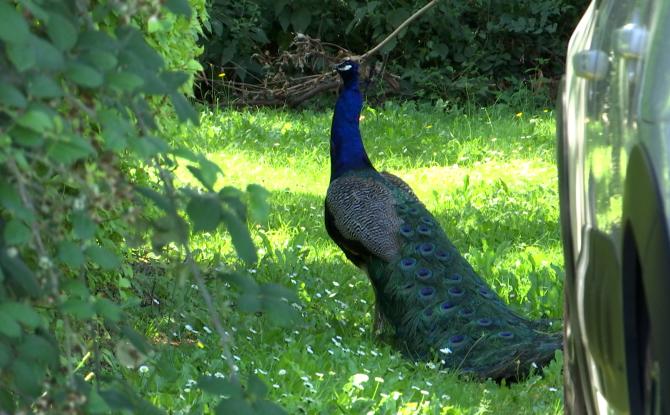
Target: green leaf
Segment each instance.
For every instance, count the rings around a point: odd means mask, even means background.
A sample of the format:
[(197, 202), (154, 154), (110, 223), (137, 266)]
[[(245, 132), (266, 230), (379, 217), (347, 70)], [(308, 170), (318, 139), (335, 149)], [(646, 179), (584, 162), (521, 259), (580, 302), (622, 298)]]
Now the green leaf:
[(254, 374), (250, 374), (248, 381), (248, 392), (256, 397), (254, 399), (263, 399), (267, 394), (267, 387), (263, 381)]
[(38, 98), (55, 98), (63, 96), (63, 91), (60, 86), (59, 83), (50, 76), (42, 74), (39, 74), (29, 79), (27, 91), (31, 96)]
[(238, 287), (244, 291), (249, 291), (253, 290), (258, 291), (258, 285), (255, 280), (245, 275), (235, 272), (231, 273), (219, 273), (218, 276), (223, 279), (229, 282)]
[(104, 72), (112, 69), (117, 66), (118, 62), (116, 55), (106, 50), (97, 49), (93, 49), (84, 53), (82, 57), (86, 62), (98, 69)]
[(119, 266), (121, 262), (115, 253), (106, 248), (99, 246), (94, 245), (86, 249), (86, 256), (91, 260), (98, 265), (104, 270), (110, 270), (115, 268)]
[(86, 402), (85, 411), (86, 413), (95, 414), (105, 414), (110, 413), (110, 408), (98, 392), (97, 388), (93, 387), (91, 389)]
[(92, 304), (86, 299), (70, 298), (61, 304), (60, 308), (62, 312), (69, 314), (78, 319), (83, 320), (89, 319), (95, 315), (95, 311)]
[(109, 300), (104, 298), (97, 298), (94, 306), (97, 314), (106, 319), (114, 322), (118, 322), (121, 320), (122, 314), (121, 308), (116, 304)]
[(0, 24), (0, 39), (5, 41), (9, 44), (23, 44), (27, 41), (29, 33), (29, 29), (28, 25), (21, 14), (16, 10), (15, 6), (8, 4), (4, 1), (0, 1), (0, 16), (2, 16), (2, 24)]
[(138, 139), (132, 140), (130, 143), (130, 147), (136, 154), (145, 159), (148, 159), (160, 154), (167, 152), (169, 148), (164, 141), (157, 137), (151, 136), (145, 136)]
[(133, 402), (129, 399), (127, 395), (114, 388), (111, 388), (106, 390), (101, 390), (99, 393), (102, 398), (107, 405), (114, 410), (115, 413), (118, 413), (122, 410), (126, 410), (131, 413), (133, 413), (135, 408)]
[(267, 200), (270, 194), (266, 189), (259, 185), (255, 184), (251, 184), (247, 186), (247, 191), (249, 195), (249, 207), (251, 220), (257, 223), (263, 224), (266, 223), (270, 213), (270, 206)]
[(72, 268), (76, 269), (82, 266), (85, 260), (82, 250), (78, 245), (70, 241), (62, 241), (58, 246), (58, 259), (63, 263), (67, 265)]
[(38, 313), (30, 306), (24, 303), (14, 302), (7, 302), (0, 305), (0, 314), (6, 313), (8, 315), (12, 317), (18, 322), (31, 329), (37, 328), (37, 327), (42, 325), (42, 319)]
[(56, 162), (66, 165), (69, 165), (79, 160), (95, 154), (95, 151), (91, 145), (80, 136), (76, 135), (72, 135), (68, 137), (70, 141), (53, 141), (50, 145), (47, 151), (47, 155)]
[[(9, 347), (9, 346), (4, 343), (6, 342), (0, 342), (0, 369), (3, 369), (12, 359), (13, 361), (13, 355), (12, 351)], [(0, 407), (2, 407), (1, 403)]]
[(215, 407), (215, 414), (220, 415), (228, 415), (233, 414), (248, 415), (256, 413), (246, 400), (242, 398), (230, 398), (221, 400), (219, 404)]
[(39, 147), (44, 143), (45, 139), (44, 135), (27, 128), (16, 125), (10, 131), (10, 135), (13, 142), (21, 146), (30, 147)]
[(291, 22), (293, 29), (297, 32), (304, 32), (310, 24), (312, 16), (312, 10), (306, 7), (302, 7), (297, 9), (291, 16)]
[(6, 244), (11, 245), (22, 245), (30, 241), (31, 237), (31, 232), (30, 228), (21, 221), (16, 219), (12, 219), (6, 223), (3, 234), (4, 238)]
[(22, 359), (17, 359), (11, 364), (9, 371), (13, 376), (14, 383), (20, 392), (28, 397), (35, 398), (41, 393), (41, 386), (43, 375), (41, 367), (31, 362), (27, 362)]
[(52, 343), (40, 335), (31, 334), (27, 336), (18, 348), (19, 354), (21, 358), (26, 358), (25, 361), (34, 361), (52, 366), (56, 366), (58, 362), (58, 352)]
[(256, 413), (266, 415), (285, 415), (286, 413), (282, 408), (273, 402), (266, 400), (259, 400), (254, 403), (254, 408)]
[(18, 72), (23, 72), (35, 66), (36, 62), (36, 54), (29, 42), (19, 44), (15, 43), (11, 43), (6, 46), (6, 52), (8, 57)]
[(49, 16), (47, 23), (47, 33), (57, 47), (62, 51), (66, 51), (72, 48), (75, 44), (77, 40), (77, 28), (72, 23), (72, 22), (60, 14), (52, 12)]
[(23, 291), (19, 293), (23, 295), (28, 295), (34, 298), (40, 296), (41, 290), (36, 277), (32, 271), (25, 264), (18, 255), (12, 256), (11, 257), (7, 254), (6, 249), (0, 249), (0, 263), (6, 275), (10, 277), (16, 288), (18, 288)]
[(151, 351), (151, 347), (147, 342), (145, 337), (140, 334), (129, 326), (125, 324), (122, 328), (122, 331), (125, 338), (128, 339), (135, 348), (142, 353), (146, 355)]
[(243, 397), (243, 390), (237, 379), (230, 380), (211, 376), (201, 376), (197, 382), (197, 387), (208, 393), (214, 395), (226, 395), (232, 398), (235, 397)]
[(173, 210), (170, 202), (166, 197), (152, 189), (145, 187), (139, 186), (135, 188), (138, 193), (154, 202), (154, 204), (165, 212), (170, 214)]
[(226, 208), (222, 213), (222, 219), (231, 235), (233, 244), (240, 258), (248, 263), (255, 263), (257, 260), (256, 250), (247, 227), (234, 212)]
[(25, 209), (21, 201), (19, 194), (12, 185), (4, 181), (0, 177), (0, 204), (7, 209), (12, 212), (16, 214), (16, 212)]
[(51, 116), (42, 108), (32, 106), (16, 120), (19, 125), (39, 133), (42, 133), (53, 128), (54, 126)]
[(221, 221), (222, 213), (221, 202), (211, 196), (194, 195), (191, 198), (186, 208), (186, 210), (193, 224), (193, 228), (194, 232), (198, 232), (202, 231), (211, 232), (215, 231)]
[(95, 234), (97, 226), (84, 212), (79, 212), (77, 211), (72, 214), (71, 220), (73, 227), (74, 232), (77, 237), (83, 240), (87, 240), (93, 237)]
[(170, 11), (178, 15), (182, 15), (189, 19), (191, 18), (191, 9), (188, 0), (166, 0), (164, 4)]
[(220, 199), (226, 203), (242, 221), (246, 221), (247, 214), (247, 210), (246, 205), (242, 202), (242, 198), (245, 194), (240, 190), (231, 186), (225, 186), (219, 191), (219, 195)]
[(31, 36), (30, 45), (33, 49), (37, 66), (43, 70), (59, 71), (62, 70), (65, 64), (65, 59), (62, 52), (56, 48), (53, 44), (37, 36)]
[(20, 326), (13, 316), (5, 312), (0, 312), (0, 333), (8, 337), (12, 338), (16, 338), (20, 337), (21, 333), (21, 328)]
[(8, 83), (0, 81), (0, 104), (10, 107), (22, 109), (26, 107), (27, 101), (24, 95), (19, 89), (12, 85)]
[(197, 168), (193, 166), (187, 166), (188, 170), (202, 183), (204, 187), (211, 191), (212, 191), (217, 179), (218, 175), (222, 174), (221, 170), (218, 165), (210, 161), (203, 157), (200, 157), (199, 162), (200, 166)]
[(75, 62), (71, 62), (68, 66), (65, 72), (66, 77), (74, 83), (83, 87), (92, 88), (96, 88), (102, 85), (104, 80), (102, 74), (92, 67), (83, 63)]
[(173, 92), (169, 94), (173, 104), (178, 117), (181, 122), (191, 121), (194, 125), (198, 125), (199, 123), (198, 113), (195, 110), (185, 97), (179, 92)]
[(66, 292), (70, 296), (74, 298), (87, 298), (90, 294), (88, 288), (84, 282), (79, 280), (66, 280), (62, 285), (63, 291)]
[(113, 88), (118, 90), (122, 92), (132, 92), (138, 88), (144, 85), (144, 80), (140, 77), (132, 73), (128, 72), (114, 72), (106, 75), (106, 84)]

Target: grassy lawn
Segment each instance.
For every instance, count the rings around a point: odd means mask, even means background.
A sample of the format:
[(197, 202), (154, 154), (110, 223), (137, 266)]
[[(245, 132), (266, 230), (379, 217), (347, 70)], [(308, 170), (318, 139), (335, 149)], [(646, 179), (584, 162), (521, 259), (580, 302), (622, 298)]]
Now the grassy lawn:
[[(364, 414), (368, 413), (435, 414), (480, 414), (562, 413), (562, 381), (560, 356), (543, 374), (514, 385), (467, 382), (431, 363), (412, 363), (371, 336), (373, 293), (365, 275), (349, 263), (327, 235), (323, 225), (323, 200), (328, 183), (330, 113), (270, 111), (226, 112), (203, 113), (201, 126), (175, 131), (175, 138), (202, 152), (223, 169), (225, 175), (216, 186), (244, 187), (255, 182), (270, 190), (271, 213), (267, 224), (252, 229), (261, 259), (255, 268), (245, 270), (261, 283), (278, 283), (295, 291), (298, 299), (292, 305), (299, 317), (285, 328), (274, 323), (272, 313), (242, 314), (226, 301), (227, 284), (211, 277), (209, 286), (221, 307), (225, 326), (233, 338), (233, 362), (243, 377), (253, 372), (268, 385), (268, 398), (280, 404), (289, 414)], [(552, 112), (519, 113), (499, 107), (458, 111), (408, 105), (388, 105), (381, 109), (364, 109), (361, 129), (368, 152), (377, 169), (390, 171), (405, 179), (438, 219), (455, 244), (498, 293), (523, 314), (554, 319), (557, 331), (561, 326), (563, 265), (559, 229), (553, 117)], [(176, 412), (207, 411), (212, 402), (192, 382), (204, 373), (215, 375), (228, 373), (221, 351), (196, 287), (187, 281), (176, 287), (158, 286), (155, 293), (165, 308), (145, 310), (138, 317), (148, 325), (148, 335), (162, 345), (142, 370), (128, 371), (128, 377), (153, 403)], [(230, 239), (225, 232), (195, 238), (200, 261), (216, 268), (235, 267)], [(177, 169), (178, 180), (196, 183), (188, 170)]]

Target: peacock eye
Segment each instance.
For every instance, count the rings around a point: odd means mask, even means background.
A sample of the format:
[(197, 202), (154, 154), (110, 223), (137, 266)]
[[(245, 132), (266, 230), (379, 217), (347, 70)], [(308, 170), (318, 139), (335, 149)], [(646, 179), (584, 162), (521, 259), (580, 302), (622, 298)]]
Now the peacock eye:
[(460, 297), (464, 295), (464, 290), (459, 287), (450, 287), (448, 291), (449, 294), (454, 297)]
[(449, 275), (446, 278), (447, 282), (450, 283), (459, 283), (461, 282), (463, 278), (460, 274), (456, 273)]
[(492, 324), (492, 320), (488, 318), (482, 318), (478, 320), (478, 322), (479, 326), (483, 327), (487, 327), (491, 325)]
[(342, 67), (342, 71), (347, 71), (351, 69), (352, 67), (352, 65), (348, 64)]
[(416, 276), (420, 279), (425, 280), (429, 279), (432, 275), (432, 271), (430, 269), (424, 268), (422, 268), (416, 271)]
[(420, 293), (421, 297), (426, 298), (432, 297), (435, 291), (434, 288), (430, 287), (424, 287), (420, 289)]

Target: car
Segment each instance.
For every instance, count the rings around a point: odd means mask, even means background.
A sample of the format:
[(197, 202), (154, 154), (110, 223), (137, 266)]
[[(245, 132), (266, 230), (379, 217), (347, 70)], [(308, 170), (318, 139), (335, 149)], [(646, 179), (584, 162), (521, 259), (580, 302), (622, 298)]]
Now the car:
[(661, 0), (593, 0), (575, 30), (568, 45), (565, 75), (559, 88), (557, 111), (557, 147), (561, 228), (565, 265), (564, 298), (564, 345), (565, 407), (567, 413), (670, 414), (670, 12), (670, 2)]

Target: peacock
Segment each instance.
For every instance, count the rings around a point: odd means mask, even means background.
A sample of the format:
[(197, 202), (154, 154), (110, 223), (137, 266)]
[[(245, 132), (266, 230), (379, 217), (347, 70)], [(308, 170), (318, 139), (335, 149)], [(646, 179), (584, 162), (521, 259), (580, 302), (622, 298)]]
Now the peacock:
[(387, 333), (395, 347), (412, 359), (423, 360), (438, 359), (446, 367), (477, 379), (516, 380), (528, 374), (532, 367), (541, 367), (552, 360), (555, 350), (562, 346), (561, 334), (548, 333), (546, 324), (525, 319), (512, 311), (473, 269), (448, 238), (436, 220), (417, 197), (408, 184), (393, 174), (376, 171), (364, 148), (358, 122), (364, 99), (359, 88), (358, 63), (347, 59), (335, 67), (343, 82), (335, 107), (331, 130), (330, 148), (331, 170), (330, 181), (325, 200), (325, 225), (329, 235), (352, 263), (367, 273), (375, 292), (376, 328), (380, 334)]

